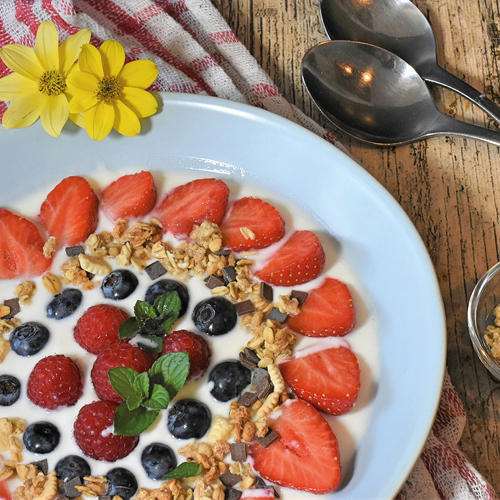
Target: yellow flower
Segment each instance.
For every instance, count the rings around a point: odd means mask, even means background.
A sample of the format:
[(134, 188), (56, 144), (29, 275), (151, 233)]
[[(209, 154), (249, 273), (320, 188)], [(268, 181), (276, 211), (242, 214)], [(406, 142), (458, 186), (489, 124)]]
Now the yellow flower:
[(157, 111), (158, 103), (154, 96), (145, 89), (151, 85), (158, 75), (158, 71), (154, 62), (144, 59), (133, 61), (124, 65), (125, 53), (121, 44), (114, 40), (104, 41), (99, 50), (90, 44), (83, 45), (78, 64), (79, 69), (72, 72), (68, 79), (68, 88), (72, 98), (69, 105), (69, 111), (74, 114), (85, 113), (74, 120), (83, 125), (92, 139), (101, 140), (108, 135), (113, 128), (124, 136), (136, 136), (142, 128), (138, 117), (149, 117)]
[(89, 42), (91, 34), (89, 30), (83, 29), (64, 41), (60, 46), (57, 30), (52, 21), (44, 21), (38, 28), (34, 49), (18, 44), (7, 45), (0, 50), (0, 57), (9, 69), (14, 72), (0, 79), (0, 100), (7, 101), (12, 101), (3, 116), (2, 122), (5, 128), (20, 128), (30, 126), (40, 117), (44, 128), (50, 135), (58, 137), (68, 118), (68, 99), (65, 93), (66, 89), (66, 79), (79, 55), (81, 47)]

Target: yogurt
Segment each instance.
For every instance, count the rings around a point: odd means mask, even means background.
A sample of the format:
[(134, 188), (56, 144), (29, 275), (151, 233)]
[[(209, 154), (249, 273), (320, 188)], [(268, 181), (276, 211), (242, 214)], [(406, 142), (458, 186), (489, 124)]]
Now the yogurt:
[[(23, 306), (17, 316), (22, 322), (37, 321), (45, 325), (50, 331), (49, 343), (38, 353), (30, 357), (21, 357), (11, 351), (0, 366), (0, 374), (15, 375), (21, 382), (21, 396), (15, 404), (9, 407), (0, 407), (0, 417), (23, 417), (28, 424), (42, 420), (48, 420), (57, 426), (61, 434), (60, 444), (49, 455), (37, 455), (24, 450), (24, 463), (48, 458), (49, 470), (53, 470), (58, 460), (70, 454), (83, 455), (73, 437), (73, 424), (81, 407), (98, 399), (90, 379), (90, 372), (96, 356), (84, 351), (73, 339), (73, 329), (78, 319), (90, 306), (100, 303), (109, 303), (125, 309), (132, 315), (135, 301), (144, 299), (145, 291), (153, 282), (145, 272), (130, 268), (139, 279), (139, 285), (133, 294), (121, 301), (112, 301), (103, 298), (100, 287), (84, 292), (82, 304), (74, 314), (62, 320), (49, 320), (44, 309), (53, 296), (42, 286), (41, 277), (34, 278), (37, 288), (32, 305)], [(248, 196), (258, 197), (270, 202), (279, 210), (285, 221), (288, 235), (293, 231), (306, 229), (317, 232), (326, 254), (326, 263), (322, 275), (315, 280), (292, 288), (307, 291), (319, 286), (325, 276), (331, 276), (346, 283), (352, 293), (357, 316), (354, 330), (342, 339), (320, 339), (297, 336), (296, 352), (300, 355), (305, 355), (323, 348), (349, 344), (358, 357), (361, 370), (361, 388), (355, 408), (343, 416), (325, 416), (338, 438), (342, 468), (349, 471), (357, 448), (369, 422), (376, 382), (379, 376), (379, 334), (372, 304), (355, 272), (349, 265), (349, 258), (317, 222), (290, 202), (259, 186), (245, 182), (236, 184), (230, 179), (223, 179), (228, 183), (232, 199)], [(34, 366), (41, 359), (52, 354), (63, 354), (72, 358), (80, 368), (83, 382), (83, 394), (76, 405), (51, 411), (37, 407), (26, 396), (27, 380)], [(214, 366), (224, 360), (237, 359), (242, 346), (251, 338), (239, 321), (236, 327), (228, 333), (219, 337), (205, 337), (210, 344), (211, 354), (210, 366), (202, 379), (187, 383), (175, 399), (193, 397), (207, 404), (213, 415), (228, 416), (229, 403), (217, 402), (209, 393), (208, 374)], [(92, 475), (104, 475), (113, 467), (125, 467), (134, 473), (140, 486), (153, 489), (161, 483), (148, 478), (140, 462), (141, 451), (150, 443), (159, 442), (166, 444), (176, 451), (191, 440), (177, 440), (167, 431), (167, 410), (162, 412), (151, 428), (141, 434), (138, 446), (130, 455), (113, 463), (103, 462), (85, 457), (91, 467)], [(190, 315), (198, 302), (211, 296), (210, 291), (198, 277), (185, 280), (190, 296), (189, 306), (185, 315), (176, 323), (175, 328), (196, 331)], [(41, 203), (53, 186), (48, 186), (6, 207), (33, 220), (37, 219)], [(173, 187), (206, 175), (197, 175), (193, 172), (168, 172), (164, 177), (155, 173), (159, 201)], [(90, 175), (85, 175), (97, 192), (121, 175), (141, 171), (140, 167), (121, 172), (111, 171), (102, 167)], [(330, 498), (330, 495), (316, 495), (279, 487), (282, 498), (286, 500), (314, 498)], [(0, 280), (0, 300), (12, 298), (15, 287), (21, 280)], [(257, 269), (282, 241), (251, 256)], [(55, 274), (60, 274), (60, 266), (68, 258), (63, 251), (58, 251), (51, 268)], [(113, 229), (113, 224), (101, 213), (97, 232)], [(291, 288), (274, 286), (274, 296), (290, 293)], [(113, 258), (107, 261), (115, 268), (119, 267)], [(170, 236), (166, 240), (174, 244), (180, 243)], [(178, 454), (178, 464), (185, 459)]]

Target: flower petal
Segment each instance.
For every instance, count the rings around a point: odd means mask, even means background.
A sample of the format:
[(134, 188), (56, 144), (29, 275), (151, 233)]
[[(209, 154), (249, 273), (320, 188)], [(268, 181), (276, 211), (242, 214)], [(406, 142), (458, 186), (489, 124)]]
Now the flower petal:
[(95, 94), (85, 93), (79, 93), (73, 97), (70, 101), (69, 106), (69, 112), (73, 114), (81, 113), (89, 109), (97, 104), (98, 100)]
[(26, 78), (17, 73), (12, 73), (0, 79), (0, 100), (7, 101), (15, 99), (17, 97), (27, 93), (32, 93), (38, 90), (38, 86), (34, 80)]
[(79, 114), (70, 113), (69, 116), (70, 119), (78, 126), (82, 128), (85, 128), (85, 113), (77, 113)]
[(29, 126), (37, 120), (44, 106), (46, 96), (37, 91), (19, 97), (12, 102), (4, 114), (2, 120), (3, 126), (8, 129), (15, 128), (21, 128)]
[(134, 87), (124, 87), (121, 92), (122, 101), (136, 113), (140, 117), (148, 117), (156, 113), (158, 108), (158, 102), (154, 96), (150, 92)]
[(83, 45), (80, 53), (79, 58), (78, 64), (81, 71), (93, 74), (99, 79), (102, 79), (104, 75), (101, 55), (98, 49), (90, 44)]
[(119, 75), (121, 81), (123, 86), (136, 87), (142, 88), (144, 89), (150, 86), (154, 81), (158, 75), (158, 70), (156, 64), (152, 61), (144, 59), (140, 59), (126, 64)]
[(19, 44), (11, 44), (4, 47), (0, 50), (0, 57), (8, 68), (28, 78), (38, 81), (44, 70), (33, 49)]
[(97, 77), (93, 74), (77, 70), (73, 70), (70, 75), (67, 79), (68, 90), (73, 94), (81, 92), (92, 93), (96, 94), (99, 81)]
[(41, 113), (41, 122), (43, 127), (48, 134), (54, 137), (58, 137), (69, 116), (68, 107), (68, 102), (66, 97), (63, 93), (58, 95), (47, 96), (44, 107)]
[(41, 64), (45, 70), (59, 70), (59, 39), (57, 30), (55, 25), (50, 19), (41, 23), (38, 28), (36, 37), (34, 50)]
[(89, 135), (92, 139), (100, 141), (109, 134), (113, 127), (115, 115), (114, 106), (101, 101), (95, 106), (87, 111), (85, 117), (85, 127)]
[(74, 63), (79, 57), (82, 46), (89, 43), (91, 35), (91, 32), (87, 29), (82, 29), (75, 34), (63, 41), (59, 48), (60, 71), (63, 75), (67, 75)]
[(125, 61), (125, 52), (122, 45), (117, 40), (108, 40), (103, 42), (99, 49), (101, 53), (104, 71), (105, 75), (110, 76), (117, 76), (122, 69)]
[(135, 112), (127, 106), (120, 100), (116, 99), (114, 103), (115, 109), (115, 118), (113, 127), (122, 135), (131, 137), (139, 134), (141, 129), (141, 125), (139, 120)]

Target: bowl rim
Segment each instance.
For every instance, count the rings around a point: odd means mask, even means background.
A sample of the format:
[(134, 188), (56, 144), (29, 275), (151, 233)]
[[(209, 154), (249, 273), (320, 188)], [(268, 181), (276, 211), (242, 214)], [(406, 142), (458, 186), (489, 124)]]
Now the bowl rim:
[(484, 273), (478, 281), (475, 286), (469, 300), (467, 314), (468, 328), (470, 337), (475, 351), (481, 362), (496, 379), (500, 381), (500, 363), (493, 358), (488, 348), (486, 349), (484, 337), (478, 326), (478, 305), (484, 290), (486, 286), (496, 274), (500, 272), (500, 262), (498, 262)]

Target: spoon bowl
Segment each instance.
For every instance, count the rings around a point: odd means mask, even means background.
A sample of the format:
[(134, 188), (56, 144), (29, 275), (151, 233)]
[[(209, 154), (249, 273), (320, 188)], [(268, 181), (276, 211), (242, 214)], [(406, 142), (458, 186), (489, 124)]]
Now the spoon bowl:
[(500, 123), (500, 108), (483, 94), (466, 83), (443, 69), (438, 63), (436, 42), (430, 23), (418, 8), (409, 0), (321, 0), (320, 5), (321, 18), (326, 34), (330, 39), (351, 40), (369, 43), (385, 49), (397, 55), (411, 65), (424, 80), (441, 85), (459, 93), (478, 106), (495, 120)]
[(437, 108), (425, 82), (411, 66), (398, 56), (384, 49), (366, 43), (347, 41), (331, 41), (321, 43), (307, 52), (302, 62), (302, 78), (307, 90), (316, 104), (325, 116), (343, 130), (360, 140), (379, 145), (394, 145), (411, 142), (438, 134), (454, 134), (484, 140), (500, 146), (500, 133), (456, 120), (440, 112)]

